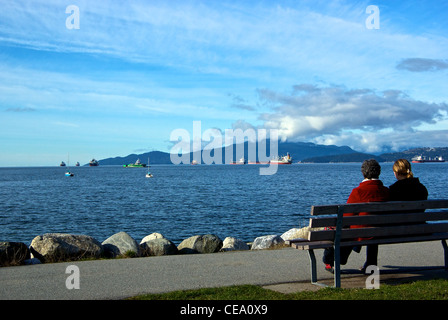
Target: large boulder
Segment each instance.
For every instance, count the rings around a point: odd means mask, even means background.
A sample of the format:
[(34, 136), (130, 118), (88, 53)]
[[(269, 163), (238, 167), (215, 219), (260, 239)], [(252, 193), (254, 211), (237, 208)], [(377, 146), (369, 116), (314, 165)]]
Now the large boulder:
[(265, 236), (257, 237), (254, 241), (252, 245), (251, 250), (272, 249), (274, 249), (279, 248), (285, 246), (284, 241), (280, 236), (276, 235), (267, 235)]
[(307, 239), (310, 228), (311, 227), (305, 227), (301, 228), (293, 228), (287, 231), (281, 235), (281, 237), (284, 241), (296, 239), (300, 238), (305, 239)]
[(163, 238), (157, 238), (153, 239), (149, 238), (147, 241), (140, 243), (141, 255), (144, 256), (151, 256), (172, 255), (178, 253), (178, 249), (175, 244), (167, 239)]
[(182, 241), (178, 246), (179, 253), (183, 254), (188, 253), (211, 253), (218, 252), (221, 248), (223, 243), (221, 239), (215, 235), (211, 234), (205, 235), (199, 235), (193, 236)]
[(14, 266), (24, 264), (25, 260), (30, 259), (30, 251), (28, 247), (24, 243), (18, 242), (0, 242), (0, 266)]
[(31, 243), (30, 248), (32, 255), (43, 263), (47, 262), (70, 261), (86, 258), (99, 258), (103, 253), (103, 246), (95, 238), (85, 235), (78, 235), (59, 233), (47, 233), (49, 234), (40, 235), (34, 238)]
[(230, 251), (245, 250), (249, 250), (250, 248), (245, 242), (239, 239), (232, 237), (226, 237), (223, 242), (223, 247), (222, 245), (221, 251)]
[(101, 243), (104, 249), (104, 252), (107, 257), (128, 256), (140, 256), (140, 248), (136, 241), (126, 232), (120, 232), (111, 236)]

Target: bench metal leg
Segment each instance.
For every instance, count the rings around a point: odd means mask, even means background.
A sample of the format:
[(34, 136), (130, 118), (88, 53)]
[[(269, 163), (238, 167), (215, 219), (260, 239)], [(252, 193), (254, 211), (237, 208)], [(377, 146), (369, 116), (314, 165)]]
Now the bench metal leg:
[[(339, 288), (341, 287), (341, 283), (340, 252), (340, 248), (339, 244), (337, 244), (333, 247), (334, 251), (334, 287)], [(327, 285), (320, 283), (317, 282), (317, 273), (316, 258), (313, 249), (308, 249), (308, 251), (310, 262), (311, 283), (317, 285), (327, 287)]]
[(341, 258), (340, 249), (340, 242), (342, 226), (343, 215), (344, 211), (343, 206), (339, 206), (338, 209), (338, 216), (336, 226), (334, 242), (333, 248), (334, 246), (334, 287), (339, 288), (341, 287), (340, 270), (341, 272), (340, 263)]
[(334, 248), (334, 287), (339, 288), (341, 287), (341, 276), (340, 257), (340, 247), (339, 245), (335, 245)]
[(448, 247), (446, 241), (447, 240), (441, 240), (444, 251), (444, 258), (445, 266), (445, 270), (448, 271)]
[(310, 249), (308, 252), (310, 260), (310, 265), (311, 279), (311, 283), (317, 283), (317, 275), (316, 260), (314, 252), (314, 250)]
[(310, 260), (310, 265), (311, 279), (311, 283), (315, 285), (326, 287), (326, 285), (321, 283), (317, 282), (317, 270), (315, 254), (314, 255), (314, 250), (310, 249), (309, 248), (308, 252)]

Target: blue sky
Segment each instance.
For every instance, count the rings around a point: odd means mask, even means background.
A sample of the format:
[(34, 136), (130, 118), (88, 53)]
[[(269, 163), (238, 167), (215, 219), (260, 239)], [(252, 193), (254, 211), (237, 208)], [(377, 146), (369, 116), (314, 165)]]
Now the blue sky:
[[(193, 133), (193, 121), (201, 121), (202, 130), (210, 129), (255, 128), (278, 129), (282, 140), (347, 145), (362, 152), (381, 152), (419, 146), (447, 146), (448, 136), (448, 1), (214, 1), (62, 1), (58, 0), (34, 1), (3, 1), (0, 17), (0, 166), (56, 166), (70, 154), (70, 162), (86, 163), (92, 158), (100, 159), (156, 150), (169, 152), (174, 143), (169, 141), (172, 130), (181, 128)], [(379, 8), (379, 29), (367, 28), (365, 23), (372, 12), (365, 13), (370, 4)], [(79, 8), (79, 29), (68, 29), (65, 22), (75, 23), (66, 9), (70, 4)]]

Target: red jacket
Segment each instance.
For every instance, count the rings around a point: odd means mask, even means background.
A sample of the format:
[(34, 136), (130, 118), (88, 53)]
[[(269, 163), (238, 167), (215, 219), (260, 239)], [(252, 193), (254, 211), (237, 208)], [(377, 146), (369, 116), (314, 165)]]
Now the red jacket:
[[(384, 186), (381, 180), (368, 180), (361, 182), (359, 186), (353, 189), (346, 203), (356, 203), (373, 202), (377, 202), (388, 201), (390, 197), (390, 193), (388, 188)], [(368, 215), (368, 212), (361, 212), (356, 215)], [(351, 213), (347, 213), (343, 216), (352, 216), (356, 214)], [(357, 228), (366, 227), (368, 226), (363, 226), (351, 226), (351, 228)]]
[[(373, 202), (377, 202), (388, 201), (390, 196), (389, 189), (382, 184), (381, 180), (368, 180), (361, 182), (359, 186), (353, 189), (346, 203), (354, 203)], [(366, 213), (360, 213), (359, 215), (368, 214)]]

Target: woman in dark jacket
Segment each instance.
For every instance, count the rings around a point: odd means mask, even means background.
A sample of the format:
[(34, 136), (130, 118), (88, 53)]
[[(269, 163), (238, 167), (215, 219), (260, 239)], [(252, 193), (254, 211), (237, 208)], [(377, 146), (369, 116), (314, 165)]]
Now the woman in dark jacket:
[(396, 182), (389, 187), (390, 195), (390, 201), (404, 201), (427, 200), (428, 192), (425, 186), (421, 183), (420, 183), (419, 179), (414, 177), (411, 168), (411, 164), (405, 159), (398, 159), (393, 166), (393, 171), (397, 180)]

